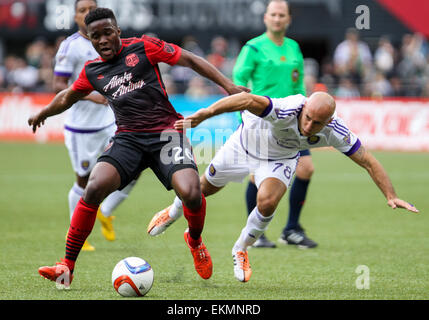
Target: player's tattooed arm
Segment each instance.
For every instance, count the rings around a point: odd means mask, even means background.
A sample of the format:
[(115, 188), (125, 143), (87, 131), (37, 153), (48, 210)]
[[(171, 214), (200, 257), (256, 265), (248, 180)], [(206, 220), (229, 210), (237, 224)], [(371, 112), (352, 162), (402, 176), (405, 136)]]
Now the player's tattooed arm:
[(405, 201), (398, 198), (395, 191), (391, 181), (387, 173), (384, 168), (378, 160), (369, 152), (361, 145), (357, 151), (350, 156), (351, 159), (359, 165), (366, 169), (374, 182), (382, 192), (388, 201), (388, 205), (394, 209), (397, 208), (404, 208), (410, 211), (415, 212), (419, 211), (412, 205)]
[(49, 104), (39, 112), (31, 116), (28, 120), (28, 124), (32, 127), (32, 131), (34, 132), (43, 125), (46, 118), (59, 114), (63, 112), (69, 108), (75, 103), (80, 100), (87, 95), (86, 93), (75, 91), (71, 88), (67, 88), (59, 92)]

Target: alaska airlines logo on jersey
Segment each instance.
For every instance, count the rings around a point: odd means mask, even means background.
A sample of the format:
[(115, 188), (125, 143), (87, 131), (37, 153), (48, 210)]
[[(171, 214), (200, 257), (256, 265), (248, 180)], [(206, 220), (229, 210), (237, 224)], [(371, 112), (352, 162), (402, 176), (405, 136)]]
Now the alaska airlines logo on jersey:
[(108, 91), (106, 90), (112, 89), (125, 83), (130, 81), (131, 80), (133, 76), (132, 73), (125, 72), (122, 76), (115, 75), (109, 82), (106, 86), (103, 87), (103, 89), (106, 93)]
[(127, 55), (125, 59), (125, 63), (128, 67), (132, 67), (136, 66), (139, 62), (139, 58), (138, 57), (135, 53), (130, 53), (132, 54)]
[[(142, 88), (145, 84), (144, 80), (140, 80), (136, 82), (132, 82), (133, 74), (131, 73), (126, 72), (121, 76), (119, 76), (115, 75), (103, 89), (106, 93), (109, 89), (112, 89), (119, 86), (119, 87), (112, 95), (113, 99), (116, 99), (118, 97), (135, 90), (138, 89)], [(129, 83), (126, 85), (124, 84)]]

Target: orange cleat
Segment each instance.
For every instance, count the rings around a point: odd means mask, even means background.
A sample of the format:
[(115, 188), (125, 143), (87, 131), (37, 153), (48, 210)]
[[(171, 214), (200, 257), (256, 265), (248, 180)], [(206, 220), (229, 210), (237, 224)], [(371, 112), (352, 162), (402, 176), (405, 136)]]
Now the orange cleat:
[(206, 247), (203, 242), (196, 248), (193, 248), (189, 245), (188, 240), (189, 232), (187, 228), (184, 233), (184, 238), (186, 243), (191, 251), (192, 257), (193, 255), (195, 269), (200, 276), (204, 279), (208, 279), (211, 277), (213, 268), (212, 261), (209, 253)]
[(252, 272), (249, 262), (248, 257), (248, 252), (246, 251), (234, 251), (232, 252), (234, 267), (234, 275), (236, 279), (242, 282), (246, 282), (250, 279)]
[(147, 233), (152, 236), (157, 236), (163, 233), (172, 223), (176, 221), (169, 216), (169, 212), (171, 208), (171, 204), (170, 206), (162, 210), (154, 215), (147, 228)]
[(70, 271), (69, 267), (67, 265), (64, 261), (64, 259), (61, 259), (61, 262), (57, 262), (55, 266), (49, 267), (51, 266), (44, 266), (39, 268), (38, 271), (41, 276), (49, 280), (56, 282), (57, 288), (62, 289), (68, 289), (73, 279), (73, 275)]

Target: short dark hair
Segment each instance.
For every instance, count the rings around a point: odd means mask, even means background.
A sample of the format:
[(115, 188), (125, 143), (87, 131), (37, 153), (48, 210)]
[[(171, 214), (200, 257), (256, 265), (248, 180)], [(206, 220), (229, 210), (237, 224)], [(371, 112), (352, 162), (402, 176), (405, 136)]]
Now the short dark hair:
[(90, 11), (85, 17), (85, 23), (87, 26), (91, 23), (98, 20), (107, 19), (111, 19), (117, 24), (116, 18), (112, 10), (108, 8), (97, 8), (95, 9)]
[[(75, 0), (75, 11), (77, 8), (78, 1), (79, 2), (84, 0)], [(92, 1), (96, 4), (97, 4), (97, 0), (90, 0)]]

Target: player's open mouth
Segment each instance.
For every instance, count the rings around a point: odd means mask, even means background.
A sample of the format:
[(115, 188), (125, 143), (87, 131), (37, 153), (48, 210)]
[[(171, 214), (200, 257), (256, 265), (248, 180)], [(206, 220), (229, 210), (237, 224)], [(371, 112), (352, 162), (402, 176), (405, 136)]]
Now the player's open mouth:
[(105, 56), (108, 56), (112, 54), (113, 53), (111, 49), (109, 48), (102, 48), (100, 49), (101, 53)]

